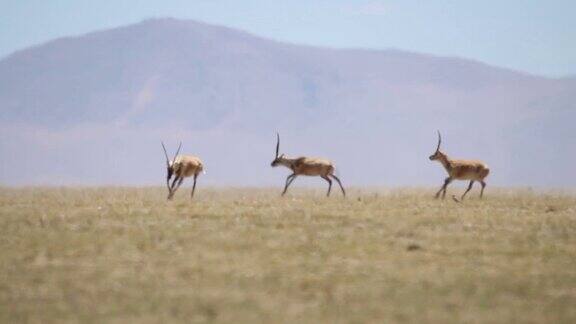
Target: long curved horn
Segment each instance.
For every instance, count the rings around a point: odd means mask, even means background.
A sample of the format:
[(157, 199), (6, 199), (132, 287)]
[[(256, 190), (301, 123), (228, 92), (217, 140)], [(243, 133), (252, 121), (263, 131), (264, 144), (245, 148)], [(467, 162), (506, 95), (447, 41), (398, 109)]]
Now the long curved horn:
[(440, 130), (437, 130), (438, 136), (438, 143), (436, 151), (439, 151), (441, 143), (441, 135), (439, 131)]
[(163, 142), (162, 143), (161, 141), (162, 145), (166, 159), (167, 171), (167, 178), (166, 182), (169, 193), (171, 193), (170, 182), (169, 182), (171, 177), (170, 164), (170, 163), (167, 152), (165, 146)]
[(182, 142), (180, 142), (179, 146), (176, 152), (172, 161), (174, 162), (176, 159), (176, 158), (178, 155), (182, 146)]
[(164, 152), (166, 159), (166, 163), (168, 167), (170, 164), (169, 158), (164, 144), (165, 143), (161, 142)]
[(276, 157), (278, 157), (279, 153), (280, 139), (278, 131), (277, 133), (277, 138), (276, 153)]

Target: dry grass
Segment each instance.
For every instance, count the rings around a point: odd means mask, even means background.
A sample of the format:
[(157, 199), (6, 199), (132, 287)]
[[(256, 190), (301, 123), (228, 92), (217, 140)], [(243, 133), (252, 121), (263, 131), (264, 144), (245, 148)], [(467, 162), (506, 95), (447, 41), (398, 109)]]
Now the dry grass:
[(351, 190), (347, 200), (336, 195), (326, 200), (321, 190), (295, 190), (283, 199), (278, 197), (279, 189), (199, 189), (197, 200), (191, 203), (185, 192), (179, 192), (175, 201), (167, 203), (161, 188), (41, 189), (5, 189), (0, 190), (0, 321), (5, 322), (226, 322), (441, 322), (495, 322), (576, 323), (576, 196), (572, 194), (537, 193), (526, 190), (488, 190), (487, 201), (478, 201), (476, 190), (464, 204), (430, 199), (434, 190), (406, 189), (373, 191)]

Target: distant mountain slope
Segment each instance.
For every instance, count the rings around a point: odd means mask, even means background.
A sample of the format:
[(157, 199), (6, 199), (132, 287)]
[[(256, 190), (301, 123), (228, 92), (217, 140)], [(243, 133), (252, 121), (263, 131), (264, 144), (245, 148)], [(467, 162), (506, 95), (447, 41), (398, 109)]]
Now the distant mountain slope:
[(18, 52), (0, 61), (0, 154), (20, 158), (0, 166), (0, 181), (7, 183), (155, 183), (163, 171), (158, 143), (161, 138), (174, 142), (182, 138), (190, 151), (201, 153), (208, 161), (207, 170), (213, 169), (205, 181), (216, 184), (274, 184), (285, 174), (267, 166), (272, 154), (275, 130), (281, 130), (288, 154), (324, 154), (337, 161), (344, 179), (355, 184), (440, 184), (443, 170), (425, 159), (435, 145), (435, 129), (445, 132), (445, 150), (452, 155), (483, 158), (492, 165), (494, 182), (498, 184), (576, 185), (574, 141), (576, 132), (571, 125), (576, 117), (576, 85), (572, 79), (551, 79), (528, 75), (463, 59), (437, 57), (394, 50), (385, 51), (320, 48), (279, 43), (227, 28), (173, 19), (153, 19), (135, 25), (57, 40)]

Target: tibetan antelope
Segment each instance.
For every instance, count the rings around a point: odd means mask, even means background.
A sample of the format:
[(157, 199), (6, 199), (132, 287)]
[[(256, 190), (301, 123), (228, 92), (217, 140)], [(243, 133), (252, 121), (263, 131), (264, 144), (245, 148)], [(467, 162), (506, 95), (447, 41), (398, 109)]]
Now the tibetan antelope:
[[(484, 189), (486, 185), (484, 180), (488, 175), (490, 171), (487, 165), (481, 161), (475, 160), (455, 160), (451, 159), (444, 153), (440, 151), (441, 139), (440, 133), (438, 130), (438, 144), (435, 153), (428, 158), (433, 161), (436, 160), (440, 162), (448, 173), (448, 175), (439, 191), (436, 193), (435, 198), (438, 198), (442, 191), (442, 198), (445, 198), (447, 186), (454, 180), (471, 180), (468, 187), (459, 200), (463, 200), (465, 196), (471, 189), (475, 181), (480, 182), (481, 186), (480, 198), (482, 198)], [(453, 200), (457, 200), (454, 196)]]
[(335, 169), (331, 161), (323, 159), (306, 157), (290, 158), (284, 156), (284, 154), (279, 155), (280, 138), (277, 132), (277, 137), (276, 154), (275, 159), (271, 162), (271, 166), (274, 167), (281, 165), (286, 167), (293, 171), (287, 178), (284, 189), (282, 193), (282, 197), (285, 194), (289, 186), (298, 175), (313, 176), (319, 176), (326, 180), (329, 185), (327, 193), (329, 197), (331, 189), (332, 183), (331, 177), (332, 178), (337, 181), (341, 189), (344, 196), (346, 195), (340, 180), (334, 173)]
[[(166, 157), (167, 173), (167, 186), (169, 191), (167, 199), (171, 200), (185, 178), (188, 177), (193, 176), (193, 187), (191, 193), (191, 197), (192, 199), (195, 191), (197, 178), (200, 173), (203, 172), (203, 163), (198, 157), (187, 155), (177, 155), (179, 154), (182, 144), (181, 142), (173, 159), (169, 160), (167, 152), (163, 142), (161, 143)], [(175, 178), (170, 186), (170, 180), (174, 174)]]

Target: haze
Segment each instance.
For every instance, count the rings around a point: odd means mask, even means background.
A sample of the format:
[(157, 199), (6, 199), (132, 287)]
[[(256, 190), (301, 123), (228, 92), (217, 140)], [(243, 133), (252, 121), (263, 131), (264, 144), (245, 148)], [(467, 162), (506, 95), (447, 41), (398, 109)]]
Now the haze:
[[(162, 184), (165, 170), (160, 140), (174, 150), (181, 139), (186, 153), (199, 155), (205, 161), (207, 174), (200, 179), (200, 184), (281, 186), (288, 170), (271, 169), (276, 131), (282, 133), (282, 151), (290, 156), (310, 155), (332, 158), (345, 185), (440, 185), (445, 174), (440, 165), (427, 161), (435, 146), (437, 128), (444, 133), (444, 150), (455, 158), (483, 158), (492, 168), (489, 185), (574, 186), (576, 180), (573, 121), (576, 117), (576, 80), (570, 76), (576, 72), (573, 21), (568, 19), (572, 3), (510, 2), (502, 4), (490, 1), (475, 5), (440, 2), (343, 2), (335, 1), (295, 2), (274, 6), (265, 3), (213, 1), (148, 3), (127, 1), (110, 4), (29, 1), (4, 3), (0, 25), (0, 109), (0, 183), (7, 185), (51, 184), (122, 185)], [(145, 18), (152, 16), (172, 16), (195, 19)], [(320, 181), (309, 179), (296, 182), (314, 184)]]

